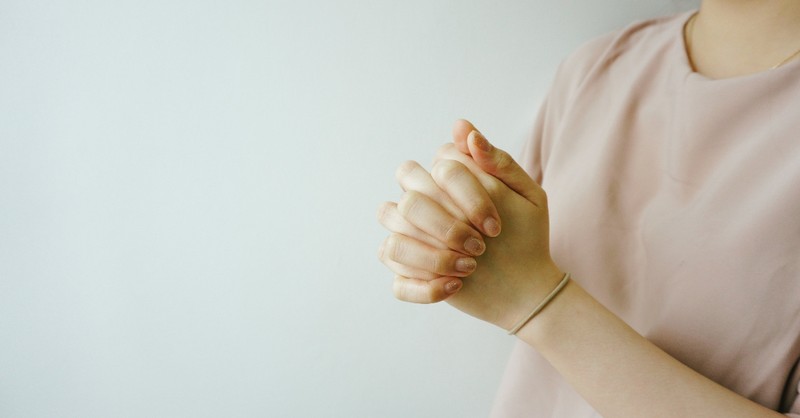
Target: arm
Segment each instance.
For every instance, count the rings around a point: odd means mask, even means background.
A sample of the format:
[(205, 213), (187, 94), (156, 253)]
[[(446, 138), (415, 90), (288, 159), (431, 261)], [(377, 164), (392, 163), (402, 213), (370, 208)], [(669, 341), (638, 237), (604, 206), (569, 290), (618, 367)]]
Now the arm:
[[(519, 331), (517, 336), (539, 351), (589, 403), (605, 417), (757, 417), (782, 416), (719, 385), (677, 361), (644, 338), (604, 307), (574, 282), (570, 283), (542, 312)], [(443, 296), (451, 305), (507, 330), (554, 288), (562, 273), (549, 257), (546, 196), (539, 186), (505, 153), (492, 147), (477, 133), (465, 137), (456, 138), (456, 144), (442, 150), (433, 171), (457, 171), (459, 175), (434, 176), (443, 190), (451, 190), (457, 186), (447, 184), (447, 179), (463, 177), (465, 170), (473, 174), (495, 204), (505, 227), (504, 232), (495, 238), (486, 238), (486, 252), (477, 258), (477, 267), (457, 293)], [(417, 293), (405, 293), (401, 290), (398, 295), (418, 295), (426, 282), (416, 282)], [(440, 167), (440, 163), (449, 159), (459, 161), (459, 166), (449, 162)], [(406, 218), (410, 223), (421, 222), (411, 215)], [(403, 288), (405, 282), (396, 283), (395, 288)], [(413, 297), (400, 298), (417, 302)]]
[(778, 417), (783, 416), (743, 397), (706, 378), (673, 358), (640, 335), (604, 307), (573, 281), (560, 293), (555, 301), (518, 332), (518, 337), (538, 350), (586, 400), (605, 417)]

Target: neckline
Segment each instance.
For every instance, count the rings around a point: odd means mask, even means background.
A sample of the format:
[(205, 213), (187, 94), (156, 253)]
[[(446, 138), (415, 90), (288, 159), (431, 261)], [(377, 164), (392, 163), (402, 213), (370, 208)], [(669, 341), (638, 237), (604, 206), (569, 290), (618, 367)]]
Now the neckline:
[(712, 78), (696, 71), (693, 66), (689, 55), (687, 39), (686, 38), (686, 26), (694, 15), (698, 13), (698, 10), (692, 10), (678, 15), (679, 28), (677, 35), (677, 44), (681, 56), (680, 63), (681, 69), (687, 79), (694, 79), (701, 82), (712, 83), (739, 82), (747, 81), (753, 79), (761, 79), (776, 76), (788, 72), (795, 67), (800, 65), (800, 58), (796, 58), (779, 67), (748, 74), (722, 78)]

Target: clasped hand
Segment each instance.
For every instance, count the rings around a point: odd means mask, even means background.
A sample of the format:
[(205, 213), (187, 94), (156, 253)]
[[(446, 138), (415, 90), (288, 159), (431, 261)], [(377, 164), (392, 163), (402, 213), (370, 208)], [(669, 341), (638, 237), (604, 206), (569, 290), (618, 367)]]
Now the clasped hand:
[(430, 173), (414, 161), (403, 163), (395, 173), (404, 193), (398, 202), (385, 202), (378, 211), (379, 222), (391, 232), (379, 248), (379, 259), (396, 274), (392, 289), (399, 300), (420, 303), (432, 303), (444, 300), (468, 314), (507, 329), (555, 286), (562, 274), (551, 258), (549, 248), (549, 225), (546, 193), (506, 152), (494, 147), (468, 121), (458, 120), (453, 129), (453, 143), (442, 146), (437, 153)]

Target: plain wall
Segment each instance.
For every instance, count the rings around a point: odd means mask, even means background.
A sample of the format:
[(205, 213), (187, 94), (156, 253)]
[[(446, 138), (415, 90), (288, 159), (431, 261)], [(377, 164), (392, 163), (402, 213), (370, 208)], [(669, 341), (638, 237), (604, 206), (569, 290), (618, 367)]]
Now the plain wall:
[(445, 305), (425, 306), (400, 303), (391, 296), (391, 273), (375, 258), (378, 245), (387, 234), (374, 219), (378, 204), (400, 196), (392, 173), (403, 160), (415, 158), (427, 166), (456, 118), (470, 118), (497, 145), (518, 154), (559, 62), (583, 41), (638, 19), (685, 10), (697, 2), (643, 0), (451, 1), (17, 1), (0, 1), (0, 417), (484, 417), (488, 412), (514, 338)]

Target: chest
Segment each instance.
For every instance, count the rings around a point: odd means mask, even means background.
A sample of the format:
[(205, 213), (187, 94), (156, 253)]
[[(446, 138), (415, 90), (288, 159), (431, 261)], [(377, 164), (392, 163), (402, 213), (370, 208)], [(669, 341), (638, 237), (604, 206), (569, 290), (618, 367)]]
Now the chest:
[[(729, 102), (713, 111), (686, 105), (694, 97), (674, 93), (660, 105), (644, 98), (610, 101), (612, 105), (603, 107), (577, 101), (572, 113), (568, 111), (545, 159), (544, 185), (550, 201), (552, 253), (557, 263), (572, 273), (590, 293), (646, 337), (683, 362), (729, 387), (736, 386), (742, 393), (755, 392), (765, 381), (758, 379), (739, 380), (741, 375), (770, 377), (772, 386), (784, 383), (773, 376), (787, 373), (800, 355), (800, 117), (800, 103), (797, 118), (775, 116), (776, 108), (771, 102), (753, 111), (742, 103)], [(602, 100), (602, 92), (594, 92), (591, 101)]]

